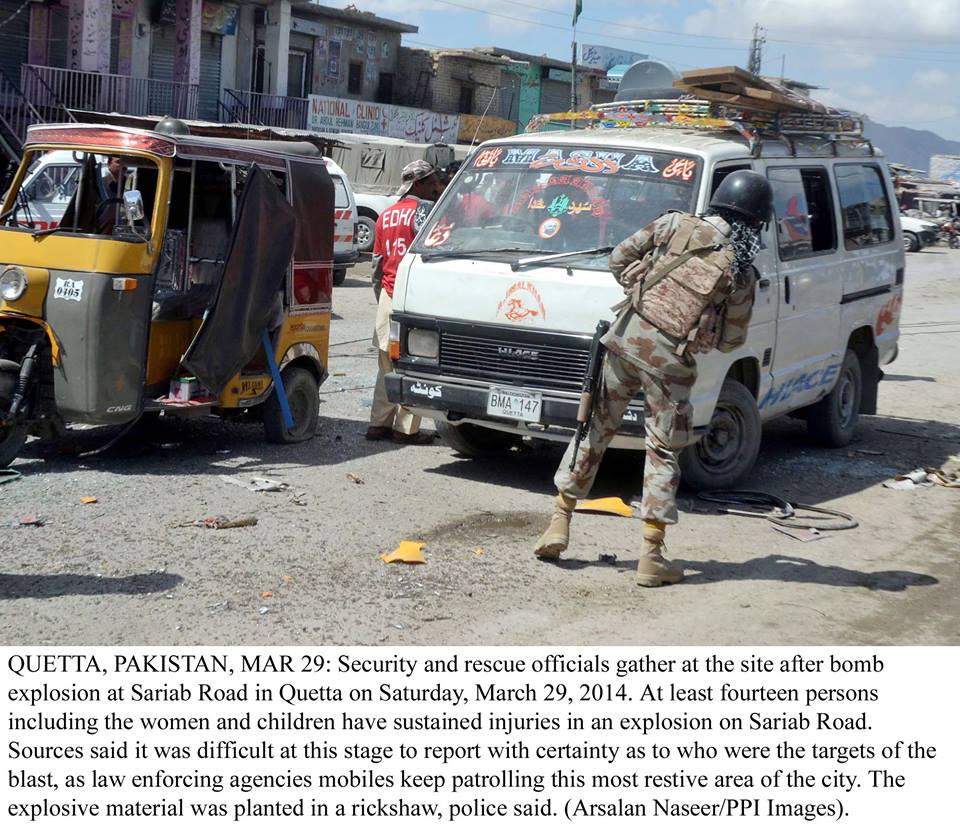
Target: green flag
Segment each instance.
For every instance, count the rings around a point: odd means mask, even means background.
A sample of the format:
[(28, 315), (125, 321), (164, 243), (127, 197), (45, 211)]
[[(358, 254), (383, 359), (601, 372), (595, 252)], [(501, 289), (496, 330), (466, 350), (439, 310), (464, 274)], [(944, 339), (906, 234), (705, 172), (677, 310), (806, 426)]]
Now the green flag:
[(578, 19), (582, 12), (582, 0), (575, 0), (575, 8), (573, 18), (573, 25), (576, 26)]

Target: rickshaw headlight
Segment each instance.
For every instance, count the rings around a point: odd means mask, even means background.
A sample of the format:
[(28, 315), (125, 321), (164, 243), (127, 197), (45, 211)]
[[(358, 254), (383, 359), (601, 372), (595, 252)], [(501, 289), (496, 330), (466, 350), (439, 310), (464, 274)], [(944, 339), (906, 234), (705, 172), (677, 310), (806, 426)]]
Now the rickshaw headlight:
[(411, 329), (408, 335), (407, 342), (407, 351), (411, 356), (436, 360), (439, 354), (439, 337), (436, 331), (421, 329)]
[(5, 301), (10, 302), (19, 300), (25, 292), (28, 285), (28, 281), (26, 273), (20, 267), (8, 267), (0, 276), (0, 295)]

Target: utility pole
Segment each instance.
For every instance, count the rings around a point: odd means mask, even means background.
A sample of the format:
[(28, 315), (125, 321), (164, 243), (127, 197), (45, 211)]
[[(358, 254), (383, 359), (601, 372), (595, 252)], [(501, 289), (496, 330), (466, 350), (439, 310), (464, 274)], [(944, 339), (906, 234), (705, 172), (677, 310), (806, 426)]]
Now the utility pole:
[(762, 50), (766, 40), (766, 30), (757, 23), (756, 23), (753, 30), (753, 37), (751, 41), (748, 67), (748, 71), (756, 75), (760, 75), (762, 64)]
[(573, 30), (572, 55), (571, 64), (571, 111), (576, 113), (577, 109), (576, 75), (577, 73), (577, 52), (576, 29), (576, 23), (574, 23)]

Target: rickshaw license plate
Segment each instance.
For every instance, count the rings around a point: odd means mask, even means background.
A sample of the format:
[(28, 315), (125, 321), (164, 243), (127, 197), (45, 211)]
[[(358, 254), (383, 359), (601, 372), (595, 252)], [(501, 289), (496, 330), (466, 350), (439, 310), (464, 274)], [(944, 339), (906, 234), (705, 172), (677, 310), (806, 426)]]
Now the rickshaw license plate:
[(489, 393), (487, 404), (487, 414), (493, 416), (531, 422), (539, 422), (542, 408), (542, 397), (541, 393), (520, 391), (509, 389), (492, 388)]

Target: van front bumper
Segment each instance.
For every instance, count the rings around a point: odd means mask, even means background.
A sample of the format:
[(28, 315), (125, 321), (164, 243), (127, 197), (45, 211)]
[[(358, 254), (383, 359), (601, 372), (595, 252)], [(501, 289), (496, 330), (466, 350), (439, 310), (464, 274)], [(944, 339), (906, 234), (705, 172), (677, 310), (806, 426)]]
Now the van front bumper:
[[(576, 425), (579, 396), (559, 395), (555, 392), (538, 389), (520, 388), (516, 390), (535, 391), (543, 395), (540, 422), (526, 422), (494, 417), (487, 414), (487, 403), (491, 385), (481, 383), (469, 384), (450, 377), (436, 376), (413, 376), (391, 372), (385, 378), (385, 386), (388, 399), (425, 418), (439, 419), (455, 424), (472, 423), (499, 430), (559, 441), (568, 441)], [(627, 448), (642, 448), (644, 441), (644, 418), (642, 401), (638, 400), (630, 404), (613, 446)], [(505, 383), (498, 387), (509, 388), (509, 384)]]

